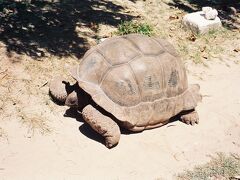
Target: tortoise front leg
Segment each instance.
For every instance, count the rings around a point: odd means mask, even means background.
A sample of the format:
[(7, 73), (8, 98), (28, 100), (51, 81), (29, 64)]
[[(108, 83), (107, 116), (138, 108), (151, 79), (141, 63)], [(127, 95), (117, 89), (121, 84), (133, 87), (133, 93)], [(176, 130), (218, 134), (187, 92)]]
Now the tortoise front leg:
[(87, 105), (82, 111), (82, 114), (83, 118), (94, 130), (105, 138), (105, 143), (106, 147), (110, 148), (118, 144), (118, 143), (120, 139), (120, 129), (118, 125), (115, 121), (99, 112), (99, 111), (92, 106), (91, 105)]
[(183, 122), (189, 125), (189, 124), (194, 125), (199, 123), (199, 118), (198, 113), (194, 110), (188, 110), (190, 111), (186, 111), (181, 114), (181, 118), (182, 122)]
[(60, 76), (56, 76), (58, 77), (55, 77), (51, 80), (49, 88), (49, 92), (53, 100), (58, 103), (63, 104), (64, 104), (67, 98), (68, 94), (69, 94), (74, 91), (74, 85), (72, 85), (64, 78)]

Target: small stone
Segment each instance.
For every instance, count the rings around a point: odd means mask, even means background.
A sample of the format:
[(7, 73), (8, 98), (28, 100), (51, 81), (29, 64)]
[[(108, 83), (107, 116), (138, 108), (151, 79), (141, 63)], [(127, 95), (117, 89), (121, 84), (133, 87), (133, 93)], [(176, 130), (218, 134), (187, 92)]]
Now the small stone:
[(203, 11), (199, 11), (197, 12), (191, 13), (184, 16), (183, 19), (183, 25), (187, 28), (191, 30), (196, 33), (203, 34), (209, 32), (211, 30), (215, 30), (219, 29), (222, 25), (220, 18), (216, 16), (216, 18), (212, 20), (209, 20), (205, 18), (205, 15)]
[(204, 7), (203, 6), (202, 11), (204, 15), (207, 20), (213, 20), (217, 17), (218, 13), (217, 10), (210, 7)]
[(209, 11), (213, 9), (210, 7), (202, 7), (202, 10), (204, 14), (207, 14), (205, 13)]
[(218, 14), (217, 10), (215, 9), (208, 11), (205, 13), (205, 18), (208, 20), (212, 20), (216, 19), (216, 18)]

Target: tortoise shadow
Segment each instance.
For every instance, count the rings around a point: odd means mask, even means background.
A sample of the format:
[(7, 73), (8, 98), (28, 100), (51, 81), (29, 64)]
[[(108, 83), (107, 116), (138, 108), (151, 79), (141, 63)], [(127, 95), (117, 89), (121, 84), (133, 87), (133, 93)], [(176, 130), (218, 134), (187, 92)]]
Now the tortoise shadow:
[[(85, 122), (78, 108), (70, 108), (65, 112), (64, 116), (73, 118), (79, 122), (80, 122), (84, 123), (79, 127), (79, 131), (84, 135), (90, 139), (102, 144), (105, 145), (105, 141), (104, 137), (103, 137), (94, 130), (92, 129), (90, 125)], [(105, 110), (98, 106), (93, 102), (90, 103), (102, 113), (107, 116), (111, 118), (116, 122), (118, 122), (118, 120), (112, 115), (108, 112), (105, 111)], [(179, 113), (179, 114), (169, 119), (169, 122), (162, 126), (166, 126), (167, 124), (167, 127), (176, 126), (170, 124), (176, 121), (179, 121), (180, 117), (182, 113)], [(122, 135), (132, 135), (137, 134), (142, 132), (143, 131), (138, 132), (134, 132), (119, 126)], [(149, 130), (151, 130), (150, 128)]]
[(104, 138), (99, 134), (91, 128), (91, 126), (86, 123), (83, 118), (81, 114), (77, 108), (71, 108), (67, 109), (64, 115), (64, 117), (69, 117), (74, 119), (79, 122), (80, 122), (84, 123), (79, 127), (79, 131), (85, 136), (90, 139), (95, 141), (104, 145), (105, 143)]
[(99, 134), (90, 127), (91, 126), (86, 123), (85, 123), (79, 127), (79, 131), (84, 135), (90, 139), (102, 144), (105, 145), (105, 139)]
[(82, 117), (81, 112), (80, 114), (77, 108), (70, 108), (66, 110), (64, 114), (64, 117), (69, 117), (75, 119), (76, 121), (84, 123), (85, 122)]
[[(179, 113), (179, 114), (169, 119), (168, 123), (167, 123), (162, 126), (156, 128), (160, 128), (164, 126), (170, 127), (175, 126), (177, 125), (175, 125), (171, 124), (177, 121), (181, 121), (180, 120), (181, 113)], [(140, 133), (144, 131), (147, 131), (154, 129), (155, 129), (155, 128), (143, 130), (143, 131), (136, 132), (131, 131), (127, 129), (120, 127), (121, 131), (121, 134), (127, 135), (136, 134)]]

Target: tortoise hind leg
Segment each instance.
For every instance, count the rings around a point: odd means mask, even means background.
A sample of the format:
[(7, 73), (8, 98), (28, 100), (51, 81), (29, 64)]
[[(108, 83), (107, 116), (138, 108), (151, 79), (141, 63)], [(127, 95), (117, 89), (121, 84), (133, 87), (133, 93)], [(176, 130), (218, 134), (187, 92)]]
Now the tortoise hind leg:
[(198, 114), (195, 110), (196, 107), (199, 101), (200, 102), (202, 99), (202, 95), (199, 93), (200, 87), (198, 84), (192, 84), (194, 85), (190, 85), (188, 89), (183, 98), (183, 112), (179, 115), (181, 116), (181, 120), (187, 124), (189, 124), (194, 125), (199, 123), (199, 118)]
[(199, 118), (198, 113), (194, 110), (191, 110), (183, 112), (180, 116), (181, 117), (181, 121), (189, 125), (189, 124), (194, 125), (199, 123)]
[(99, 111), (92, 106), (91, 105), (87, 105), (82, 111), (82, 114), (83, 118), (94, 130), (105, 138), (105, 145), (109, 148), (113, 147), (113, 146), (117, 145), (120, 139), (120, 129), (118, 125), (115, 121), (99, 112)]

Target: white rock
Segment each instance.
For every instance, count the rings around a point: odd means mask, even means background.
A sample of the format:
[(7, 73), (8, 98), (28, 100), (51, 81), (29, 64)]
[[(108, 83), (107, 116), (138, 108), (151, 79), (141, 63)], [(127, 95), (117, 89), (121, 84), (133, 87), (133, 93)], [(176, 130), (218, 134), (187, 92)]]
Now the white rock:
[(216, 9), (212, 9), (212, 10), (205, 12), (205, 18), (209, 20), (213, 20), (217, 17), (218, 13)]
[(210, 7), (202, 7), (202, 10), (204, 14), (207, 14), (205, 13), (209, 11), (213, 9)]
[(205, 18), (209, 20), (213, 20), (217, 17), (218, 13), (216, 9), (214, 9), (211, 7), (202, 7), (202, 11), (204, 14)]
[(209, 20), (205, 18), (205, 15), (203, 11), (199, 11), (197, 12), (191, 13), (184, 16), (183, 19), (183, 25), (189, 29), (196, 33), (202, 34), (206, 33), (211, 30), (218, 29), (222, 26), (222, 25), (221, 21), (219, 17), (217, 17), (213, 20)]

